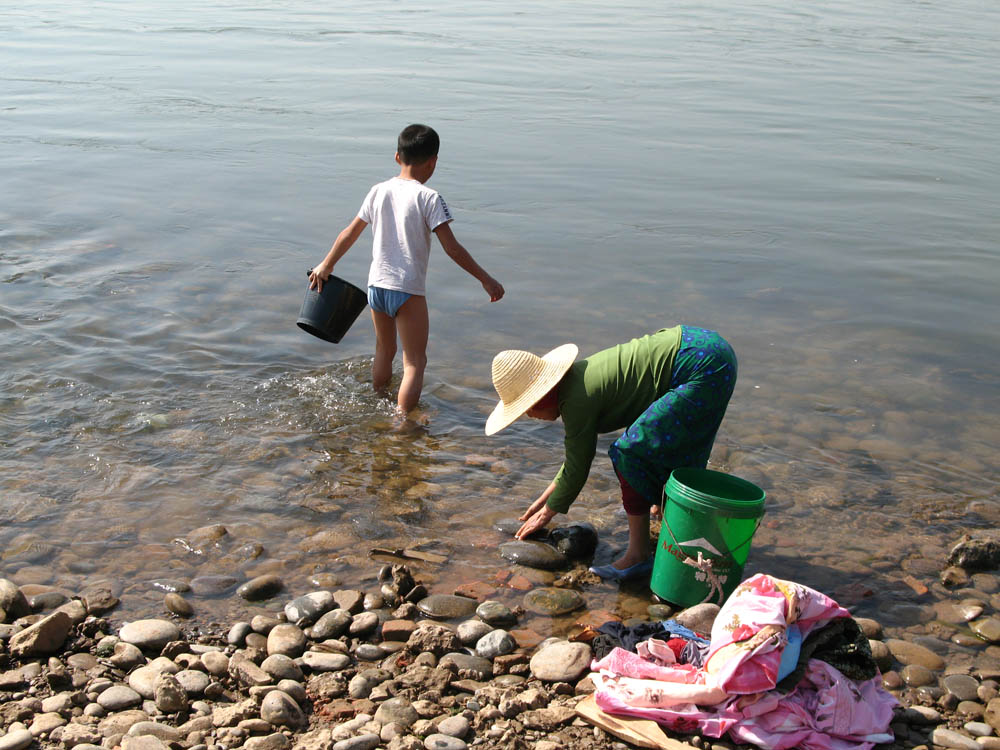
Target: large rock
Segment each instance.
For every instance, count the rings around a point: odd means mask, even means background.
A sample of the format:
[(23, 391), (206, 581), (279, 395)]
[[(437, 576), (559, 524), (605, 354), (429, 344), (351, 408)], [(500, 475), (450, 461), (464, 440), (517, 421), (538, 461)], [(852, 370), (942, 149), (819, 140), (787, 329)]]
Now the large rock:
[[(413, 632), (407, 642), (408, 649), (416, 653), (425, 652), (430, 652), (438, 656), (461, 650), (463, 645), (456, 632), (443, 626), (430, 623), (421, 623), (417, 629)], [(475, 602), (472, 602), (472, 609), (475, 610)]]
[(523, 602), (525, 608), (529, 611), (550, 616), (565, 614), (580, 608), (585, 604), (582, 594), (574, 589), (551, 587), (541, 587), (532, 590), (525, 595)]
[(0, 622), (5, 621), (13, 622), (14, 620), (32, 613), (27, 599), (16, 584), (9, 580), (4, 578), (0, 578), (0, 611), (6, 614), (6, 620), (0, 619)]
[(305, 718), (298, 704), (287, 694), (279, 690), (270, 690), (261, 702), (260, 715), (263, 720), (277, 726), (287, 726), (294, 729), (300, 727), (304, 722)]
[(240, 585), (236, 593), (242, 598), (249, 601), (256, 601), (270, 598), (280, 592), (284, 586), (282, 579), (277, 574), (265, 574), (254, 578)]
[(594, 552), (598, 543), (598, 535), (594, 526), (587, 522), (579, 522), (555, 528), (549, 533), (549, 540), (559, 552), (572, 559), (578, 559), (590, 557)]
[(267, 655), (282, 654), (294, 658), (300, 656), (305, 649), (307, 642), (304, 632), (296, 625), (289, 623), (282, 623), (272, 628), (267, 637)]
[(351, 623), (352, 619), (351, 613), (344, 609), (337, 608), (327, 612), (320, 617), (311, 628), (311, 637), (316, 640), (324, 640), (338, 637), (345, 632)]
[(948, 557), (947, 564), (961, 567), (967, 571), (978, 571), (994, 569), (1000, 566), (1000, 531), (993, 529), (979, 530), (970, 535), (964, 535), (953, 547)]
[(123, 626), (119, 633), (119, 638), (126, 643), (130, 643), (145, 651), (159, 651), (169, 642), (180, 639), (180, 630), (175, 624), (169, 621), (160, 619), (146, 619), (130, 622)]
[(944, 659), (927, 648), (921, 645), (899, 639), (887, 639), (886, 643), (893, 657), (903, 665), (917, 664), (934, 671), (942, 670), (945, 665)]
[(334, 608), (335, 602), (332, 592), (326, 591), (315, 591), (296, 598), (286, 604), (284, 610), (287, 620), (300, 626), (315, 622), (320, 616)]
[(55, 653), (63, 646), (72, 626), (72, 620), (66, 613), (57, 611), (13, 636), (9, 642), (8, 649), (12, 655), (22, 657)]
[(0, 737), (0, 750), (22, 750), (30, 745), (34, 739), (30, 731), (26, 729), (16, 729)]
[(711, 603), (702, 603), (688, 608), (677, 614), (674, 619), (680, 624), (701, 635), (708, 637), (711, 633), (713, 624), (720, 610), (719, 605)]
[(564, 641), (560, 641), (551, 644), (540, 650), (532, 656), (529, 665), (532, 676), (545, 682), (574, 682), (582, 676), (589, 668), (591, 660), (591, 650), (589, 644)]
[(394, 723), (407, 728), (413, 725), (419, 717), (411, 702), (401, 697), (394, 697), (383, 702), (379, 707), (374, 716), (375, 720), (383, 725)]
[(568, 563), (568, 558), (555, 548), (542, 542), (534, 541), (512, 541), (500, 545), (499, 550), (502, 557), (510, 561), (527, 567), (548, 570), (563, 569)]
[(154, 700), (158, 711), (169, 714), (187, 710), (188, 704), (187, 693), (176, 678), (171, 673), (163, 672), (157, 678), (154, 691)]
[(477, 605), (475, 600), (459, 596), (447, 594), (436, 594), (424, 598), (417, 603), (418, 609), (429, 617), (437, 619), (448, 619), (467, 618), (475, 612)]
[(123, 685), (114, 685), (99, 694), (97, 698), (97, 703), (109, 712), (117, 712), (138, 705), (142, 700), (142, 696), (130, 687)]

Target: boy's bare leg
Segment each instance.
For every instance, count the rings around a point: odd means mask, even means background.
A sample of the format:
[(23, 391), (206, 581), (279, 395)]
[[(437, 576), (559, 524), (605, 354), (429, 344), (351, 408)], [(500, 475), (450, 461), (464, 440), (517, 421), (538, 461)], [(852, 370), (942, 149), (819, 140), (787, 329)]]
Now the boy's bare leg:
[(398, 309), (395, 321), (403, 351), (403, 375), (398, 396), (398, 410), (404, 414), (408, 413), (415, 408), (419, 400), (422, 388), (424, 372), (426, 365), (426, 350), (428, 339), (429, 323), (428, 310), (425, 296), (413, 295)]
[(372, 377), (373, 387), (376, 392), (381, 392), (387, 389), (392, 375), (392, 365), (396, 352), (396, 324), (394, 319), (387, 314), (372, 309), (372, 316), (376, 339), (375, 355), (372, 366)]

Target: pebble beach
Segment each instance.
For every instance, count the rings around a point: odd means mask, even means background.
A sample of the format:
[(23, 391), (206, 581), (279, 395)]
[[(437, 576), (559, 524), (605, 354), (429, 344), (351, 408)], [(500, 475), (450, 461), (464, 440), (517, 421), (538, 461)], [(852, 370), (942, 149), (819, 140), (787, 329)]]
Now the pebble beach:
[[(199, 623), (190, 589), (164, 593), (160, 617), (130, 618), (110, 582), (94, 582), (80, 593), (0, 578), (0, 750), (40, 747), (141, 750), (283, 750), (461, 750), (465, 748), (622, 749), (630, 744), (583, 719), (575, 707), (595, 690), (588, 676), (593, 656), (586, 633), (613, 616), (586, 608), (588, 590), (599, 582), (577, 560), (550, 586), (533, 584), (530, 564), (552, 567), (552, 557), (594, 550), (590, 540), (568, 528), (559, 546), (529, 541), (502, 553), (518, 561), (490, 581), (470, 581), (452, 591), (432, 591), (403, 561), (373, 564), (370, 585), (289, 591), (279, 575), (265, 574), (246, 581), (230, 596), (248, 617), (229, 623)], [(950, 563), (924, 584), (912, 578), (913, 595), (935, 600), (936, 619), (928, 625), (889, 630), (873, 618), (857, 617), (882, 673), (883, 684), (900, 702), (892, 726), (895, 742), (883, 748), (1000, 748), (1000, 577), (994, 571), (1000, 544), (993, 535), (960, 539), (948, 556)], [(648, 610), (625, 624), (671, 618), (699, 633), (708, 633), (720, 607), (705, 603), (678, 610), (647, 592)], [(572, 613), (573, 626), (564, 634), (546, 637), (522, 624), (531, 611), (548, 615)], [(690, 747), (723, 750), (738, 747), (721, 739), (675, 734)], [(398, 552), (433, 561), (434, 554), (410, 550)], [(566, 547), (567, 538), (584, 547)]]

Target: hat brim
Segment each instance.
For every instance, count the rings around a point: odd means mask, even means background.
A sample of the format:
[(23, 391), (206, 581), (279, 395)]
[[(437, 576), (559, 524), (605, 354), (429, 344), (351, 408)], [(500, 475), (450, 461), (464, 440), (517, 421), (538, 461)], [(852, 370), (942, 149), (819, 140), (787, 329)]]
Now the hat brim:
[(539, 377), (515, 399), (509, 403), (499, 402), (486, 421), (485, 432), (487, 436), (495, 434), (515, 421), (547, 394), (562, 378), (574, 362), (579, 352), (577, 345), (570, 343), (556, 348), (541, 357), (546, 366)]

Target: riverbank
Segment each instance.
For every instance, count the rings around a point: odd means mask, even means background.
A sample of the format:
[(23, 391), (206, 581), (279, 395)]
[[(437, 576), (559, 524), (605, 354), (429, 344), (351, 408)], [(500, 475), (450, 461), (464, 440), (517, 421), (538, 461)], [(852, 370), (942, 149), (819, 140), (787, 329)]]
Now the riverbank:
[[(239, 588), (242, 602), (265, 602), (248, 621), (206, 624), (185, 623), (186, 600), (171, 591), (164, 598), (168, 616), (129, 621), (111, 591), (93, 588), (83, 596), (0, 580), (0, 725), (0, 750), (23, 750), (31, 747), (222, 750), (331, 750), (461, 750), (466, 747), (600, 750), (623, 747), (622, 741), (582, 719), (575, 709), (595, 689), (588, 676), (592, 656), (587, 630), (614, 615), (577, 608), (575, 632), (548, 638), (520, 625), (526, 611), (489, 598), (491, 588), (471, 584), (456, 594), (430, 593), (404, 563), (381, 565), (373, 587), (320, 589), (289, 596), (276, 576), (260, 576)], [(872, 618), (857, 618), (883, 675), (883, 684), (902, 703), (891, 726), (897, 740), (884, 748), (1000, 748), (1000, 645), (1000, 621), (993, 617), (1000, 604), (1000, 578), (952, 565), (927, 586), (948, 592), (933, 623), (890, 633)], [(708, 632), (718, 607), (703, 604), (677, 613), (651, 599), (646, 618), (632, 618), (627, 625), (670, 616), (699, 632)], [(996, 563), (990, 547), (969, 548), (957, 560), (974, 568)], [(691, 746), (720, 750), (734, 746), (726, 741), (685, 735), (677, 738)], [(560, 601), (560, 589), (526, 584), (541, 602)], [(569, 584), (561, 590), (571, 599), (580, 592)], [(581, 575), (575, 586), (591, 586)]]

